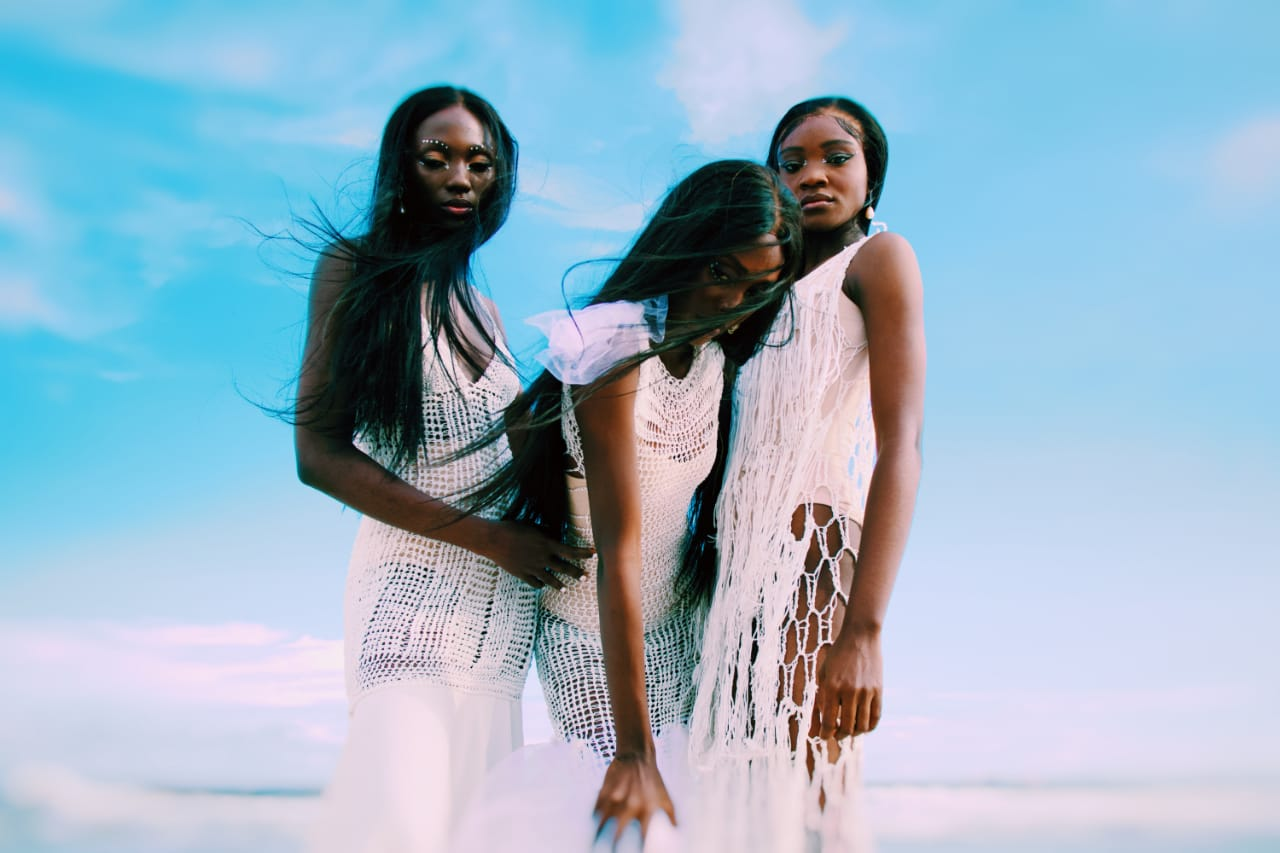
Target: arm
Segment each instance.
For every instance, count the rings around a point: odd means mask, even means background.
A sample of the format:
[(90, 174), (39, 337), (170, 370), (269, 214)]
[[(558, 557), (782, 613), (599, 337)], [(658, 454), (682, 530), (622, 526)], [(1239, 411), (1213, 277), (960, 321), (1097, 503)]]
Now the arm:
[[(356, 447), (353, 441), (354, 424), (344, 387), (344, 377), (337, 377), (337, 392), (331, 405), (321, 410), (300, 411), (295, 428), (295, 452), (300, 480), (370, 517), (405, 530), (460, 546), (490, 559), (510, 573), (538, 588), (546, 583), (560, 588), (562, 584), (546, 567), (570, 571), (566, 560), (586, 556), (589, 552), (559, 544), (528, 527), (461, 514), (455, 508), (420, 491), (394, 475)], [(311, 400), (330, 380), (330, 342), (324, 332), (327, 320), (352, 273), (350, 260), (331, 249), (318, 260), (310, 293), (307, 337), (298, 391), (299, 401)]]
[(922, 465), (921, 445), (926, 357), (921, 276), (913, 251), (903, 237), (888, 233), (874, 237), (852, 262), (845, 283), (845, 294), (860, 306), (866, 323), (870, 356), (871, 403), (877, 438), (877, 459), (869, 488), (858, 560), (844, 622), (818, 673), (817, 705), (824, 737), (866, 733), (879, 723), (883, 690), (880, 634), (899, 565), (906, 547)]
[(638, 821), (644, 834), (651, 816), (661, 808), (674, 822), (674, 809), (658, 771), (646, 697), (640, 580), (641, 564), (641, 512), (634, 415), (639, 367), (627, 371), (575, 406), (581, 433), (593, 534), (598, 554), (598, 596), (606, 677), (616, 730), (617, 752), (606, 773), (596, 805), (600, 832), (609, 818), (616, 820), (615, 843), (632, 818)]

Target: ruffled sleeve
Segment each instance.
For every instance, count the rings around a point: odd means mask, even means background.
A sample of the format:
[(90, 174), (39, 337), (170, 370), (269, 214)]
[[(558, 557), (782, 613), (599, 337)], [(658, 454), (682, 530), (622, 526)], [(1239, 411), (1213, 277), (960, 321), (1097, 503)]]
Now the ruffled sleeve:
[(660, 342), (664, 337), (667, 312), (667, 301), (664, 295), (640, 302), (624, 301), (594, 304), (575, 311), (553, 310), (530, 317), (525, 321), (540, 330), (547, 339), (546, 347), (534, 355), (538, 361), (560, 381), (573, 385), (586, 385), (597, 379), (619, 363), (648, 349), (651, 342)]

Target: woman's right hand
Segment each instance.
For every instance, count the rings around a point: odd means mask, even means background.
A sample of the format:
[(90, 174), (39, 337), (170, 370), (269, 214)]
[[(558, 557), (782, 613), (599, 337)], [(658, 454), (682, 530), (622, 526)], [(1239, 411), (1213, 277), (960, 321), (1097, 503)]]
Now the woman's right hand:
[(595, 807), (595, 813), (599, 820), (596, 835), (598, 841), (610, 819), (615, 822), (613, 844), (615, 848), (632, 819), (639, 823), (641, 838), (645, 838), (651, 817), (660, 811), (665, 813), (674, 827), (676, 823), (674, 807), (653, 757), (620, 754), (611, 762), (606, 772)]
[(494, 521), (485, 529), (486, 541), (476, 552), (491, 560), (506, 572), (535, 588), (550, 586), (556, 589), (564, 589), (564, 583), (554, 573), (559, 572), (576, 579), (585, 573), (578, 563), (595, 555), (595, 549), (568, 545), (553, 538), (533, 526), (509, 521)]

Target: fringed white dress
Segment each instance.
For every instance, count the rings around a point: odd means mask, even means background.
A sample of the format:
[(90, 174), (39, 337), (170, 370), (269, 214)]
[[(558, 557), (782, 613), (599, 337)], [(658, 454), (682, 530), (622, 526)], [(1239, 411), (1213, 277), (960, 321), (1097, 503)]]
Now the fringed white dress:
[[(457, 546), (407, 532), (367, 517), (361, 522), (349, 567), (345, 606), (345, 667), (350, 713), (348, 737), (309, 846), (316, 853), (422, 853), (444, 849), (456, 818), (488, 770), (522, 744), (521, 692), (525, 683), (535, 629), (536, 591), (489, 561)], [(506, 354), (493, 356), (483, 374), (473, 382), (444, 340), (425, 348), (423, 402), (425, 441), (416, 459), (394, 473), (433, 497), (459, 495), (475, 489), (511, 457), (505, 439), (458, 459), (447, 458), (488, 432), (521, 388)], [(389, 454), (381, 447), (363, 448), (384, 465)], [(496, 519), (502, 512), (496, 508), (480, 515)]]
[(875, 450), (866, 331), (859, 309), (841, 292), (847, 267), (865, 239), (847, 247), (796, 283), (796, 312), (782, 311), (765, 345), (744, 367), (735, 387), (733, 428), (725, 480), (717, 511), (720, 562), (717, 585), (707, 619), (690, 732), (690, 751), (700, 790), (694, 849), (783, 852), (808, 850), (843, 851), (866, 849), (870, 839), (858, 809), (860, 749), (855, 738), (829, 743), (810, 735), (820, 648), (832, 642), (846, 605)]
[[(670, 787), (688, 776), (683, 725), (690, 711), (692, 678), (699, 651), (701, 608), (683, 588), (679, 574), (689, 534), (689, 511), (694, 492), (709, 473), (715, 460), (719, 402), (723, 387), (724, 354), (714, 342), (698, 350), (686, 377), (672, 377), (657, 356), (641, 363), (635, 411), (641, 506), (641, 591), (644, 626), (645, 679), (650, 722), (660, 743), (659, 765)], [(453, 848), (460, 853), (592, 850), (595, 823), (592, 812), (606, 766), (615, 752), (616, 742), (602, 653), (596, 578), (597, 560), (586, 561), (584, 578), (566, 583), (566, 589), (542, 591), (535, 657), (557, 740), (521, 749), (496, 769), (463, 822)], [(563, 431), (573, 467), (567, 478), (570, 502), (570, 541), (593, 545), (581, 439), (566, 387)], [(654, 819), (647, 851), (674, 842), (668, 825)], [(638, 849), (637, 833), (632, 832), (619, 849)], [(679, 789), (670, 791), (677, 800), (682, 799)]]

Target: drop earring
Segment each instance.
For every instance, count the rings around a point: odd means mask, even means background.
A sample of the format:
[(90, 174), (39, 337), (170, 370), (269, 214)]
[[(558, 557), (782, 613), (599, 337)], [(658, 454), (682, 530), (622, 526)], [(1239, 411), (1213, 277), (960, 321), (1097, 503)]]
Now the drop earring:
[(875, 211), (873, 206), (868, 205), (865, 209), (864, 213), (867, 220), (870, 221), (874, 219)]

